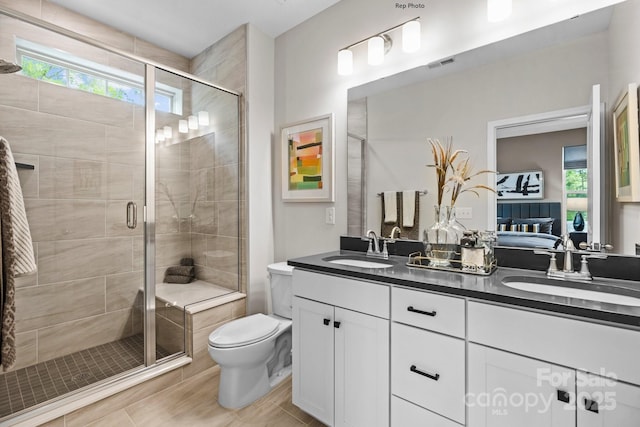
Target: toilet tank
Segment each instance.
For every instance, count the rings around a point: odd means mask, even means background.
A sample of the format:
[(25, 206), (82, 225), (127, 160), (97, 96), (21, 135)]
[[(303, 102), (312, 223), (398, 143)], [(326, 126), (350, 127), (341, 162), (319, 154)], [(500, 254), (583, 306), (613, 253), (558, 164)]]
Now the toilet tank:
[(290, 319), (292, 318), (292, 277), (293, 267), (286, 264), (286, 262), (281, 262), (268, 265), (268, 269), (270, 280), (271, 298), (273, 314)]

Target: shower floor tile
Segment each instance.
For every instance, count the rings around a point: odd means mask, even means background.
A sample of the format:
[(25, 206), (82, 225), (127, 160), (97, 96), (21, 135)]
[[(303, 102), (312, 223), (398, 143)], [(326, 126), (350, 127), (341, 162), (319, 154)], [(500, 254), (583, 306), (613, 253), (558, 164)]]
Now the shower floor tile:
[[(101, 345), (10, 372), (0, 374), (0, 418), (39, 404), (126, 371), (137, 367), (143, 364), (144, 345), (143, 334), (138, 334), (121, 340)], [(157, 348), (157, 358), (167, 357), (170, 353), (161, 348)]]

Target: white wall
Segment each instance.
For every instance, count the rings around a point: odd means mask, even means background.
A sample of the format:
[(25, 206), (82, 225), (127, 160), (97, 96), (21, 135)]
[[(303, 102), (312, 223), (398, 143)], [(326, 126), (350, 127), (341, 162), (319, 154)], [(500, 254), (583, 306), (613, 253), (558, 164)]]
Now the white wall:
[[(640, 40), (640, 27), (638, 23), (640, 19), (640, 0), (629, 0), (617, 8), (610, 25), (609, 49), (610, 63), (614, 65), (610, 71), (610, 94), (607, 103), (609, 113), (613, 107), (616, 100), (629, 83), (635, 82), (640, 84), (640, 54), (638, 54), (638, 40)], [(614, 246), (616, 253), (635, 254), (634, 243), (640, 243), (640, 227), (638, 227), (638, 219), (640, 215), (640, 203), (615, 203), (615, 189), (613, 184), (605, 193), (612, 201), (612, 211), (610, 217), (617, 219), (616, 223), (612, 225), (611, 242)], [(609, 170), (613, 171), (613, 140), (612, 135), (607, 141), (610, 164)], [(608, 182), (615, 183), (615, 178), (612, 171)], [(609, 116), (609, 129), (612, 129)]]
[(247, 261), (248, 281), (248, 313), (266, 312), (267, 306), (267, 265), (273, 261), (273, 233), (271, 181), (272, 171), (272, 155), (274, 100), (274, 40), (252, 25), (247, 25), (247, 90), (248, 98), (246, 103), (247, 109), (245, 118), (247, 125), (247, 153), (248, 217), (248, 241), (249, 241)]
[[(488, 24), (486, 20), (485, 2), (476, 0), (429, 0), (423, 9), (398, 9), (395, 1), (343, 0), (335, 5), (282, 35), (276, 39), (275, 97), (275, 124), (277, 130), (289, 123), (332, 112), (335, 116), (336, 150), (335, 178), (336, 188), (336, 225), (325, 225), (324, 220), (325, 208), (332, 205), (325, 203), (311, 204), (283, 203), (280, 196), (280, 144), (277, 140), (274, 152), (274, 211), (275, 259), (279, 260), (339, 248), (339, 235), (345, 234), (347, 229), (346, 113), (348, 88), (505, 38), (620, 1), (618, 0), (566, 0), (560, 3), (549, 0), (521, 0), (514, 3), (514, 12), (510, 19), (500, 24)], [(368, 67), (364, 64), (365, 46), (354, 48), (354, 74), (348, 77), (338, 76), (336, 71), (337, 51), (342, 48), (419, 15), (422, 23), (422, 47), (419, 52), (409, 55), (401, 53), (399, 48), (393, 49), (385, 59), (385, 65), (378, 67)]]
[[(431, 80), (403, 87), (368, 97), (368, 127), (367, 202), (368, 228), (378, 229), (381, 218), (381, 202), (375, 193), (411, 189), (430, 189), (429, 194), (421, 198), (420, 230), (432, 224), (434, 214), (432, 206), (436, 205), (436, 173), (425, 165), (434, 163), (427, 137), (443, 139), (451, 136), (454, 148), (467, 150), (475, 171), (487, 169), (487, 154), (486, 131), (488, 122), (503, 119), (583, 106), (589, 103), (592, 85), (600, 83), (605, 91), (607, 76), (606, 52), (607, 40), (606, 33), (599, 33), (516, 57)], [(487, 192), (481, 189), (479, 198), (469, 192), (460, 195), (456, 206), (472, 208), (473, 216), (470, 220), (458, 219), (462, 224), (473, 229), (485, 229), (488, 223)], [(545, 187), (562, 189), (559, 165), (555, 184), (552, 175), (546, 176)], [(485, 184), (491, 177), (484, 175), (472, 179), (471, 184)], [(444, 194), (443, 204), (448, 205), (450, 195)]]

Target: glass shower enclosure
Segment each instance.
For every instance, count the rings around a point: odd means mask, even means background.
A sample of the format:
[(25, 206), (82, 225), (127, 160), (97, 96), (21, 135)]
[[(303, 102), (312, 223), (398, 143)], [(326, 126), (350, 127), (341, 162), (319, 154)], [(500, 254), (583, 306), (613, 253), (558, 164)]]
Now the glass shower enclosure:
[(0, 376), (0, 401), (0, 422), (99, 383), (148, 368), (186, 353), (185, 305), (240, 290), (240, 144), (239, 95), (178, 70), (153, 63), (0, 6), (0, 57), (19, 63), (21, 72), (0, 75), (0, 135), (8, 141), (15, 159), (34, 248), (37, 273), (15, 279), (15, 363)]

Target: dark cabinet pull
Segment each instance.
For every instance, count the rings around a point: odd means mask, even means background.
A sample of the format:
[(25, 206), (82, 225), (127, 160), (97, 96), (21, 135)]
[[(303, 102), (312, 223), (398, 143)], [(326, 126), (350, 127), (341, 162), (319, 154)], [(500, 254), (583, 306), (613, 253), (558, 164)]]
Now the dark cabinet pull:
[(341, 323), (340, 321), (334, 321), (334, 328), (339, 328)]
[(557, 400), (558, 400), (565, 403), (569, 403), (570, 401), (570, 393), (566, 391), (561, 390), (557, 390)]
[(599, 413), (598, 403), (595, 401), (590, 399), (584, 398), (584, 403), (585, 409), (591, 412), (598, 413)]
[(436, 317), (436, 311), (434, 311), (428, 312), (416, 309), (412, 306), (410, 306), (406, 309), (410, 312), (415, 312), (413, 313), (421, 314), (434, 317), (435, 315)]
[(440, 377), (440, 375), (436, 373), (435, 375), (430, 374), (423, 371), (421, 371), (414, 365), (413, 364), (410, 368), (410, 371), (426, 377), (433, 380), (438, 381)]
[(330, 321), (330, 319), (326, 318), (322, 320), (324, 321), (323, 322), (325, 326), (329, 325)]

